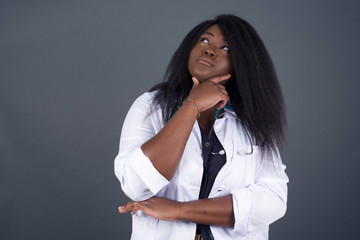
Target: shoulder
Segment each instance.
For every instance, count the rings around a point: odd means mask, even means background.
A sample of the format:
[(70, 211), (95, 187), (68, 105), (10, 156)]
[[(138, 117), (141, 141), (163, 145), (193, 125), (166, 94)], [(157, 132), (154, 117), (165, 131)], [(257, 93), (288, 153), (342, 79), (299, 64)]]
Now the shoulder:
[(155, 96), (156, 96), (156, 91), (152, 91), (154, 92), (145, 92), (143, 93), (139, 96), (136, 99), (133, 103), (131, 107), (132, 110), (134, 108), (148, 112), (153, 108), (153, 104)]
[(157, 91), (153, 91), (151, 92), (146, 92), (142, 93), (139, 97), (138, 96), (134, 103), (138, 102), (143, 103), (148, 103), (149, 106), (153, 101), (156, 95)]
[(153, 121), (156, 122), (161, 122), (163, 121), (162, 114), (162, 110), (154, 101), (157, 91), (153, 91), (151, 92), (145, 92), (138, 97), (133, 103), (129, 110), (128, 115), (132, 116), (132, 118), (140, 118)]

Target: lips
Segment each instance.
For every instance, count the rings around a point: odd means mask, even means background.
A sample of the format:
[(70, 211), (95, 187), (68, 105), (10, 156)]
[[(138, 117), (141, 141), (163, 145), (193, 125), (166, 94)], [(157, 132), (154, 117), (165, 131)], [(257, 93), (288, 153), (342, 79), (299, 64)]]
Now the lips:
[(214, 66), (210, 59), (202, 57), (201, 57), (196, 60), (196, 61), (202, 64), (207, 66), (212, 67)]

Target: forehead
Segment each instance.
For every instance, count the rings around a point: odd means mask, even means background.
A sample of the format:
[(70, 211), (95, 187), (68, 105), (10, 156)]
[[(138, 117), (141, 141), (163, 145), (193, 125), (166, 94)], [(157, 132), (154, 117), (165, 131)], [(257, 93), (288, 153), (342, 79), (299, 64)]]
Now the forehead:
[(221, 30), (221, 29), (218, 24), (214, 24), (216, 25), (212, 25), (211, 27), (204, 31), (202, 35), (208, 35), (213, 37), (220, 38), (225, 41), (226, 41)]
[(223, 35), (220, 28), (218, 24), (214, 24), (216, 25), (213, 25), (207, 29), (205, 30), (203, 34), (208, 34), (216, 36), (220, 35), (223, 36)]

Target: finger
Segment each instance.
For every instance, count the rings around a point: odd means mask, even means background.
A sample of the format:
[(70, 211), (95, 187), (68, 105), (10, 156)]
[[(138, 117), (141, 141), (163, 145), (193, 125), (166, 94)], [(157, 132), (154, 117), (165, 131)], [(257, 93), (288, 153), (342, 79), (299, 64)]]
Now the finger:
[(228, 95), (228, 93), (225, 87), (223, 88), (219, 88), (220, 91), (226, 95)]
[(128, 212), (124, 210), (124, 206), (119, 206), (118, 209), (119, 213), (125, 213)]
[(137, 206), (136, 208), (135, 208), (131, 211), (131, 215), (135, 215), (139, 209)]
[(228, 97), (224, 100), (222, 100), (217, 103), (216, 106), (217, 109), (221, 109), (221, 108), (225, 107), (225, 106), (229, 100), (229, 97)]
[(215, 83), (219, 83), (230, 78), (231, 76), (231, 74), (227, 74), (225, 75), (217, 76), (210, 79), (210, 81)]
[(143, 205), (139, 202), (138, 201), (132, 210), (131, 213), (133, 215), (137, 213), (137, 211), (141, 210), (141, 205)]
[(132, 208), (123, 206), (119, 206), (118, 209), (119, 213), (125, 213), (131, 210), (132, 210)]
[(226, 102), (222, 100), (223, 101), (218, 102), (216, 105), (216, 109), (220, 109), (224, 107), (226, 104)]
[(217, 90), (223, 94), (227, 96), (228, 96), (228, 93), (225, 87), (221, 85), (216, 84), (218, 89)]
[(226, 85), (222, 83), (227, 83), (225, 82), (229, 80), (227, 79), (223, 80), (222, 80), (215, 84), (223, 86)]
[(125, 213), (133, 209), (135, 204), (137, 203), (132, 201), (123, 206), (119, 206), (118, 209), (120, 213)]
[[(228, 92), (227, 94), (226, 90), (220, 90), (221, 94), (225, 95), (222, 97), (227, 98), (228, 96)], [(223, 101), (228, 101), (226, 99)]]
[(195, 77), (192, 78), (193, 83), (193, 87), (191, 88), (193, 88), (199, 85), (200, 83), (200, 81)]
[[(226, 89), (225, 86), (218, 83), (217, 86), (220, 88), (225, 90)], [(221, 83), (221, 82), (220, 81), (220, 83)]]

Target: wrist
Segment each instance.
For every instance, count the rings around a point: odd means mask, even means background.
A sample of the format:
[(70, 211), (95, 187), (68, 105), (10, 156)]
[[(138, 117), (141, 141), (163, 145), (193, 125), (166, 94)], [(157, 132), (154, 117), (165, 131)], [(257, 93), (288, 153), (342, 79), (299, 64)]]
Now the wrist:
[(187, 98), (183, 101), (182, 105), (185, 106), (191, 106), (192, 109), (196, 111), (197, 117), (198, 119), (200, 116), (200, 109), (197, 103), (193, 100), (189, 98)]

